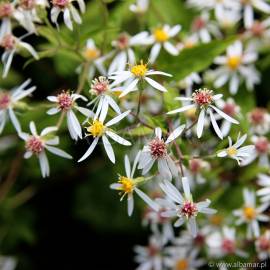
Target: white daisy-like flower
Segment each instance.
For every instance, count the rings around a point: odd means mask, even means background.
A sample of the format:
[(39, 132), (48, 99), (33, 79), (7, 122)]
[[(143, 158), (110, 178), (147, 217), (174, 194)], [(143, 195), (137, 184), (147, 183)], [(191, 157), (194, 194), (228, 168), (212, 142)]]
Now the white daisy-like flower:
[(13, 257), (0, 255), (0, 266), (1, 270), (14, 270), (16, 268), (17, 264), (17, 260)]
[(140, 64), (134, 65), (131, 66), (129, 71), (123, 71), (115, 72), (108, 78), (113, 80), (115, 80), (114, 81), (111, 86), (115, 86), (120, 84), (128, 80), (129, 82), (119, 97), (121, 98), (122, 97), (126, 95), (135, 89), (137, 85), (140, 81), (145, 81), (154, 88), (162, 92), (166, 92), (167, 91), (165, 87), (159, 83), (149, 77), (149, 76), (156, 75), (161, 75), (170, 77), (173, 76), (169, 74), (164, 72), (158, 71), (150, 70), (147, 68), (147, 64), (145, 64), (141, 60)]
[(210, 256), (213, 256), (218, 258), (223, 257), (229, 255), (236, 255), (242, 257), (247, 257), (248, 255), (247, 253), (238, 248), (235, 228), (232, 228), (225, 226), (222, 228), (222, 232), (217, 231), (212, 233), (207, 237), (206, 242), (209, 247), (209, 252)]
[(131, 11), (138, 14), (143, 14), (148, 11), (149, 5), (149, 0), (136, 0), (136, 3), (130, 5), (129, 7), (130, 11)]
[(171, 133), (165, 142), (162, 136), (162, 132), (161, 128), (155, 128), (155, 138), (150, 141), (143, 149), (141, 154), (138, 168), (142, 170), (143, 175), (148, 173), (154, 164), (156, 162), (157, 162), (159, 174), (166, 179), (171, 179), (178, 176), (178, 170), (173, 159), (171, 157), (168, 152), (168, 148), (170, 143), (178, 138), (182, 133), (186, 125), (181, 125), (173, 131)]
[(64, 91), (56, 96), (48, 96), (47, 99), (52, 102), (56, 103), (57, 106), (52, 108), (47, 111), (47, 114), (52, 115), (54, 115), (60, 112), (62, 112), (66, 113), (68, 130), (72, 139), (77, 140), (82, 138), (82, 131), (80, 123), (75, 114), (73, 110), (79, 111), (82, 114), (88, 118), (92, 117), (94, 116), (93, 112), (86, 108), (77, 105), (76, 101), (81, 98), (83, 101), (87, 101), (87, 98), (81, 95), (77, 94), (72, 94), (71, 95), (69, 91)]
[(163, 270), (164, 268), (164, 257), (163, 250), (164, 246), (159, 235), (156, 236), (154, 235), (150, 237), (148, 246), (144, 247), (145, 246), (135, 246), (134, 249), (135, 253), (136, 251), (135, 260), (139, 265), (136, 269), (137, 270)]
[(23, 49), (27, 50), (37, 61), (39, 57), (37, 53), (31, 45), (21, 40), (25, 37), (23, 36), (19, 38), (15, 37), (13, 34), (9, 33), (2, 36), (0, 36), (0, 45), (4, 50), (4, 52), (1, 57), (2, 62), (4, 67), (3, 68), (3, 73), (2, 77), (4, 78), (6, 77), (8, 73), (15, 53), (16, 53)]
[(21, 126), (18, 120), (14, 111), (15, 110), (20, 107), (22, 99), (32, 94), (33, 90), (34, 92), (36, 88), (35, 86), (29, 87), (31, 80), (29, 79), (24, 82), (24, 83), (17, 87), (16, 87), (10, 91), (6, 91), (0, 90), (0, 134), (1, 134), (3, 130), (8, 119), (10, 119), (14, 127), (18, 133), (21, 132)]
[(260, 198), (261, 202), (265, 203), (269, 203), (270, 205), (270, 176), (263, 174), (259, 174), (258, 179), (258, 185), (262, 186), (264, 188), (259, 189), (256, 193)]
[(241, 41), (237, 41), (228, 47), (226, 56), (219, 56), (215, 58), (214, 63), (222, 66), (214, 70), (213, 74), (215, 78), (214, 85), (216, 88), (220, 88), (228, 82), (229, 82), (229, 90), (232, 95), (236, 94), (238, 90), (240, 84), (243, 79), (248, 90), (253, 90), (255, 84), (258, 84), (260, 81), (260, 75), (254, 66), (254, 64), (258, 57), (256, 52), (248, 49), (244, 51)]
[(262, 213), (268, 208), (268, 204), (264, 204), (258, 207), (256, 207), (256, 199), (255, 192), (247, 189), (245, 188), (243, 191), (244, 201), (244, 205), (241, 209), (235, 210), (234, 209), (233, 214), (238, 218), (236, 222), (236, 225), (240, 225), (244, 223), (248, 224), (247, 225), (247, 238), (251, 239), (253, 234), (255, 237), (259, 237), (260, 233), (259, 222), (267, 222), (269, 221), (269, 217), (263, 214)]
[(239, 134), (235, 143), (233, 145), (231, 137), (228, 137), (229, 143), (229, 147), (217, 153), (217, 156), (220, 157), (228, 157), (234, 159), (238, 162), (239, 166), (245, 159), (247, 159), (252, 155), (255, 148), (255, 146), (253, 145), (249, 145), (241, 147), (241, 146), (245, 141), (247, 138), (247, 134), (244, 135), (240, 137), (240, 134)]
[(25, 147), (26, 151), (23, 158), (27, 159), (34, 155), (39, 159), (40, 166), (42, 175), (44, 178), (49, 176), (50, 172), (49, 164), (45, 150), (46, 150), (58, 156), (69, 159), (72, 159), (72, 156), (60, 149), (54, 146), (59, 144), (59, 137), (53, 135), (50, 133), (57, 131), (57, 127), (47, 127), (41, 131), (40, 135), (38, 135), (35, 124), (32, 120), (29, 125), (30, 127), (31, 134), (29, 134), (22, 132), (18, 135), (25, 141)]
[(265, 259), (270, 258), (270, 230), (266, 230), (265, 233), (258, 238), (257, 238), (255, 242), (256, 250), (258, 256), (260, 260), (267, 260)]
[(214, 112), (215, 112), (221, 117), (230, 122), (235, 124), (239, 124), (239, 122), (219, 109), (213, 105), (216, 101), (222, 98), (222, 94), (213, 95), (213, 91), (205, 88), (197, 90), (193, 93), (191, 97), (179, 97), (175, 100), (186, 101), (191, 101), (191, 104), (182, 107), (172, 111), (171, 111), (166, 114), (172, 114), (184, 112), (189, 110), (195, 108), (199, 111), (197, 126), (197, 135), (199, 139), (202, 135), (207, 115), (210, 115), (210, 120), (215, 131), (219, 138), (223, 140), (223, 134), (218, 126)]
[(80, 15), (76, 8), (74, 7), (72, 2), (77, 2), (79, 6), (81, 13), (85, 13), (85, 5), (84, 0), (53, 0), (51, 1), (53, 6), (51, 10), (51, 18), (52, 22), (56, 24), (58, 28), (58, 25), (57, 20), (60, 13), (63, 12), (63, 17), (65, 25), (72, 31), (73, 27), (72, 18), (77, 24), (81, 24), (82, 22)]
[(163, 199), (167, 207), (167, 211), (163, 212), (163, 217), (177, 217), (177, 221), (174, 224), (174, 226), (178, 227), (182, 225), (183, 223), (187, 222), (188, 228), (194, 238), (197, 234), (197, 230), (196, 217), (198, 213), (211, 214), (215, 214), (217, 211), (208, 207), (210, 205), (211, 201), (207, 199), (207, 200), (197, 203), (193, 202), (192, 195), (190, 191), (189, 181), (186, 177), (182, 177), (182, 182), (184, 193), (183, 197), (176, 187), (167, 180), (160, 184), (161, 189), (163, 190), (167, 197), (167, 198)]
[(202, 80), (201, 79), (198, 73), (192, 72), (194, 73), (192, 73), (180, 81), (179, 80), (178, 85), (181, 89), (185, 89), (185, 92), (186, 96), (191, 96), (192, 94), (192, 89), (194, 84), (200, 84)]
[(78, 162), (80, 162), (84, 160), (91, 155), (91, 154), (95, 148), (101, 138), (106, 152), (108, 156), (112, 163), (115, 163), (115, 157), (113, 149), (107, 137), (107, 136), (114, 140), (114, 141), (118, 143), (126, 146), (130, 146), (132, 144), (131, 143), (118, 135), (111, 129), (111, 126), (117, 123), (127, 116), (130, 112), (130, 111), (123, 112), (123, 113), (117, 116), (105, 123), (104, 123), (107, 113), (107, 108), (106, 110), (102, 110), (99, 116), (95, 116), (92, 122), (88, 122), (90, 126), (86, 127), (87, 132), (85, 136), (92, 136), (94, 140), (93, 141), (88, 149), (84, 155), (80, 158)]
[(134, 192), (146, 202), (150, 207), (156, 211), (160, 210), (159, 209), (159, 206), (142, 191), (138, 188), (139, 184), (144, 182), (146, 178), (142, 177), (138, 177), (134, 178), (135, 171), (136, 171), (139, 159), (141, 152), (139, 151), (135, 158), (132, 168), (131, 170), (131, 166), (130, 161), (127, 155), (126, 154), (124, 159), (125, 169), (125, 176), (119, 175), (119, 179), (117, 183), (113, 183), (110, 187), (112, 189), (120, 191), (121, 197), (121, 202), (125, 196), (127, 196), (127, 200), (128, 204), (127, 203), (128, 215), (130, 216), (132, 215), (134, 207), (134, 198), (133, 196)]
[(195, 34), (197, 33), (186, 36), (182, 38), (181, 42), (177, 43), (176, 46), (179, 51), (179, 52), (184, 49), (192, 48), (197, 45), (199, 44), (199, 39), (197, 34)]
[(0, 5), (0, 18), (1, 22), (0, 31), (0, 37), (1, 37), (11, 32), (12, 27), (11, 26), (11, 19), (12, 19), (15, 8), (14, 3), (6, 2), (1, 2)]
[(254, 9), (256, 9), (264, 13), (269, 14), (270, 14), (270, 7), (269, 2), (268, 4), (266, 0), (251, 0), (247, 1), (239, 0), (234, 1), (237, 2), (241, 5), (243, 10), (243, 14), (244, 24), (245, 28), (250, 28), (254, 22)]
[(143, 31), (131, 37), (126, 33), (121, 33), (116, 40), (112, 41), (112, 46), (116, 48), (116, 49), (109, 53), (109, 55), (114, 55), (114, 57), (108, 69), (108, 73), (109, 75), (117, 71), (124, 71), (128, 62), (130, 65), (134, 65), (136, 61), (135, 54), (133, 48), (134, 47), (139, 46), (143, 46), (148, 45), (149, 41), (147, 39), (148, 35), (148, 31)]
[(254, 108), (251, 112), (249, 112), (247, 116), (249, 121), (251, 125), (251, 132), (253, 132), (259, 135), (263, 135), (267, 134), (270, 130), (270, 114), (265, 108), (261, 108), (257, 107), (258, 108)]
[(168, 25), (163, 25), (165, 26), (159, 27), (154, 29), (152, 33), (148, 39), (149, 44), (153, 44), (153, 46), (150, 53), (149, 60), (150, 63), (154, 63), (158, 56), (162, 47), (170, 54), (173, 55), (178, 55), (179, 51), (176, 46), (173, 45), (169, 40), (177, 35), (181, 29), (181, 25), (176, 25), (172, 27)]
[(241, 15), (239, 9), (231, 9), (225, 8), (222, 10), (223, 11), (216, 14), (216, 18), (219, 25), (222, 29), (229, 30), (236, 26), (236, 24), (240, 21), (241, 17)]

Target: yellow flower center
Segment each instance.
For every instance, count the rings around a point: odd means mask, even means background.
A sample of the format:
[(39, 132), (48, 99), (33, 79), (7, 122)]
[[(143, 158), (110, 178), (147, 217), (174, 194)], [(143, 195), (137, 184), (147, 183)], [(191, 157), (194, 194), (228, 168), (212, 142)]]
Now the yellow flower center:
[(122, 176), (121, 175), (118, 182), (121, 184), (122, 184), (121, 190), (122, 190), (126, 193), (131, 193), (133, 191), (134, 185), (134, 181), (130, 178)]
[(93, 60), (99, 57), (100, 55), (100, 51), (97, 49), (88, 48), (84, 51), (84, 55), (87, 60)]
[(182, 259), (178, 261), (177, 260), (176, 266), (176, 270), (184, 270), (188, 269), (188, 261), (186, 259)]
[(234, 70), (238, 68), (241, 63), (242, 60), (240, 56), (232, 56), (227, 59), (227, 64), (230, 69)]
[(212, 224), (217, 226), (222, 224), (223, 218), (222, 216), (218, 215), (212, 215), (210, 218), (211, 225)]
[(251, 220), (255, 219), (256, 215), (256, 209), (255, 209), (252, 207), (245, 207), (243, 211), (244, 211), (244, 217), (245, 215), (246, 219)]
[(168, 40), (169, 37), (167, 33), (161, 28), (157, 28), (154, 32), (154, 36), (156, 40), (156, 41), (160, 42), (164, 42)]
[(92, 135), (94, 137), (99, 137), (103, 135), (105, 131), (106, 127), (106, 126), (103, 125), (103, 123), (97, 120), (94, 120), (92, 124), (88, 127), (87, 128), (88, 133), (89, 131), (89, 135)]
[(226, 151), (229, 156), (235, 156), (237, 153), (237, 149), (234, 147), (229, 147)]
[(137, 77), (144, 77), (147, 71), (148, 71), (147, 64), (143, 64), (142, 60), (141, 63), (137, 65), (135, 65), (131, 68), (131, 72)]
[(187, 48), (193, 48), (195, 45), (195, 43), (190, 40), (188, 40), (184, 42), (184, 47)]

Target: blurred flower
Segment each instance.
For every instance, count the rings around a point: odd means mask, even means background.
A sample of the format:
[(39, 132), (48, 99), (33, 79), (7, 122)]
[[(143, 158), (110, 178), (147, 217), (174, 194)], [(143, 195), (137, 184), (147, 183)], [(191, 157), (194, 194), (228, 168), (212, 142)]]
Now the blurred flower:
[(73, 5), (72, 2), (77, 2), (79, 6), (81, 13), (85, 13), (85, 5), (84, 0), (51, 0), (53, 6), (51, 10), (51, 18), (52, 22), (56, 24), (58, 28), (58, 25), (57, 20), (60, 13), (63, 12), (64, 20), (65, 25), (72, 31), (73, 29), (72, 18), (76, 23), (81, 24), (82, 21), (78, 11), (77, 10)]
[(236, 42), (228, 47), (226, 56), (219, 56), (215, 58), (214, 63), (222, 66), (215, 70), (213, 74), (215, 78), (214, 87), (219, 88), (229, 82), (229, 90), (232, 95), (236, 94), (242, 79), (245, 81), (248, 90), (253, 90), (255, 84), (260, 83), (260, 75), (256, 69), (253, 64), (257, 59), (257, 52), (248, 50), (243, 51), (243, 46), (240, 41), (236, 41)]
[(210, 169), (210, 164), (207, 162), (199, 158), (193, 158), (188, 161), (188, 169), (186, 170), (186, 174), (190, 180), (191, 184), (191, 188), (192, 187), (196, 184), (201, 184), (205, 183), (206, 179), (203, 177), (202, 173), (205, 171)]
[(199, 139), (202, 135), (206, 119), (206, 115), (209, 114), (212, 125), (215, 131), (219, 138), (223, 139), (223, 135), (220, 129), (217, 124), (215, 117), (213, 113), (213, 109), (219, 116), (230, 122), (235, 124), (239, 124), (239, 122), (216, 107), (216, 106), (212, 105), (213, 103), (222, 98), (222, 94), (213, 95), (213, 91), (205, 88), (203, 89), (199, 89), (194, 92), (191, 97), (177, 97), (176, 100), (185, 101), (191, 101), (192, 103), (188, 105), (182, 107), (169, 112), (166, 114), (173, 114), (183, 112), (195, 108), (200, 111), (199, 113), (197, 127), (197, 135)]
[(129, 7), (130, 11), (134, 12), (135, 13), (140, 14), (140, 15), (146, 12), (147, 12), (147, 11), (149, 7), (149, 1), (151, 0), (136, 0), (136, 3), (135, 4), (131, 4)]
[(0, 32), (0, 37), (2, 37), (7, 34), (11, 32), (11, 19), (13, 15), (15, 7), (14, 8), (14, 3), (6, 2), (1, 2), (0, 5), (0, 18), (2, 22), (1, 21)]
[(178, 55), (179, 51), (178, 50), (169, 40), (177, 35), (181, 29), (181, 25), (176, 25), (172, 27), (168, 25), (164, 25), (164, 26), (154, 29), (151, 36), (147, 39), (149, 43), (149, 44), (153, 44), (153, 46), (150, 53), (149, 60), (150, 63), (154, 63), (158, 56), (162, 46), (169, 54), (174, 55)]
[(32, 94), (33, 90), (34, 92), (36, 88), (37, 87), (33, 86), (27, 89), (31, 81), (32, 80), (28, 79), (24, 83), (17, 87), (16, 87), (10, 91), (0, 91), (0, 134), (1, 134), (3, 130), (8, 119), (10, 119), (14, 127), (19, 134), (21, 131), (21, 126), (18, 120), (14, 111), (14, 109), (16, 109), (22, 105), (21, 100), (26, 97)]
[(257, 253), (260, 260), (265, 260), (269, 258), (270, 256), (270, 230), (266, 230), (265, 233), (258, 238), (256, 239), (255, 244)]
[(174, 226), (179, 227), (185, 222), (187, 222), (189, 231), (194, 238), (197, 234), (197, 230), (196, 217), (198, 213), (211, 214), (215, 214), (216, 210), (207, 207), (210, 205), (211, 201), (208, 199), (202, 202), (194, 203), (193, 200), (192, 195), (190, 192), (189, 182), (187, 178), (183, 176), (182, 182), (184, 193), (183, 197), (180, 192), (167, 180), (163, 181), (160, 185), (161, 188), (167, 196), (164, 200), (166, 204), (167, 211), (163, 212), (163, 217), (176, 217), (178, 218), (174, 225)]
[(66, 114), (67, 120), (67, 124), (70, 135), (72, 139), (77, 140), (82, 138), (82, 132), (80, 123), (75, 114), (73, 110), (76, 110), (88, 118), (94, 116), (93, 112), (86, 108), (77, 105), (76, 100), (81, 99), (87, 102), (87, 98), (81, 95), (77, 94), (72, 94), (71, 95), (69, 91), (63, 91), (62, 93), (57, 95), (58, 96), (48, 96), (47, 99), (52, 102), (56, 103), (57, 107), (50, 108), (47, 112), (47, 114), (52, 115), (62, 112)]
[(101, 111), (100, 115), (95, 117), (92, 122), (88, 122), (90, 126), (86, 127), (87, 132), (85, 136), (92, 136), (94, 139), (90, 146), (84, 155), (80, 158), (78, 162), (80, 162), (84, 160), (89, 156), (90, 156), (93, 151), (95, 148), (100, 138), (101, 138), (106, 152), (108, 156), (112, 163), (115, 163), (115, 157), (113, 149), (107, 137), (108, 136), (112, 139), (118, 143), (124, 145), (129, 146), (132, 144), (131, 143), (118, 135), (114, 132), (112, 131), (111, 126), (117, 123), (127, 116), (130, 112), (131, 111), (127, 111), (115, 117), (106, 123), (104, 123), (107, 113), (107, 109), (102, 111)]
[(72, 159), (72, 156), (71, 156), (62, 150), (53, 146), (59, 144), (59, 137), (53, 135), (50, 133), (57, 131), (57, 127), (47, 127), (41, 131), (40, 135), (38, 135), (35, 124), (32, 120), (29, 125), (31, 134), (29, 134), (22, 132), (18, 135), (25, 141), (26, 154), (25, 152), (24, 157), (26, 159), (30, 158), (33, 154), (36, 155), (39, 160), (42, 176), (44, 178), (49, 176), (50, 170), (48, 161), (45, 150), (47, 150), (52, 153), (63, 158)]
[(17, 264), (17, 260), (16, 259), (12, 257), (4, 256), (1, 255), (0, 258), (0, 269), (3, 270), (13, 270), (15, 269)]
[(186, 125), (182, 125), (173, 130), (165, 142), (162, 137), (162, 132), (161, 128), (155, 128), (155, 138), (150, 141), (143, 149), (141, 154), (138, 168), (143, 170), (142, 173), (143, 175), (149, 172), (155, 162), (157, 162), (160, 175), (166, 179), (172, 179), (172, 177), (177, 177), (178, 173), (177, 167), (176, 167), (175, 163), (168, 153), (168, 145), (173, 141), (177, 139), (182, 133)]
[(237, 140), (235, 144), (232, 143), (232, 141), (231, 137), (228, 137), (229, 143), (229, 147), (217, 153), (217, 156), (220, 157), (229, 157), (236, 160), (237, 161), (239, 165), (246, 159), (250, 158), (251, 154), (252, 155), (255, 148), (255, 146), (253, 145), (249, 145), (241, 147), (241, 146), (245, 141), (247, 138), (247, 134), (246, 134), (241, 137), (240, 138), (240, 133), (237, 138)]
[(140, 81), (145, 81), (154, 88), (160, 91), (165, 92), (167, 91), (166, 88), (157, 82), (147, 76), (156, 75), (161, 75), (170, 77), (173, 76), (169, 74), (164, 72), (151, 70), (148, 70), (147, 66), (148, 65), (143, 63), (141, 60), (140, 64), (134, 65), (131, 66), (129, 71), (121, 71), (112, 73), (112, 75), (108, 78), (113, 80), (115, 80), (114, 81), (111, 86), (114, 86), (119, 84), (125, 81), (129, 80), (128, 84), (124, 90), (119, 97), (121, 98), (122, 97), (126, 95), (130, 92), (134, 90), (137, 85)]
[(121, 202), (126, 195), (127, 195), (128, 208), (128, 215), (131, 216), (133, 212), (134, 206), (134, 202), (133, 193), (135, 192), (142, 199), (153, 209), (157, 211), (158, 211), (159, 207), (155, 202), (151, 200), (148, 196), (137, 187), (140, 183), (142, 183), (147, 180), (143, 177), (140, 177), (134, 178), (134, 174), (136, 170), (139, 159), (141, 152), (138, 152), (138, 153), (135, 158), (132, 169), (131, 171), (131, 165), (128, 157), (126, 154), (124, 160), (126, 176), (119, 175), (119, 179), (118, 182), (111, 185), (110, 188), (113, 189), (120, 191), (121, 197)]
[(270, 204), (270, 176), (263, 174), (259, 174), (258, 179), (259, 177), (258, 184), (264, 188), (259, 189), (256, 193), (257, 195), (261, 197), (260, 199), (262, 203), (266, 203)]
[(238, 218), (236, 222), (236, 225), (240, 225), (244, 223), (248, 224), (247, 225), (247, 238), (249, 239), (254, 235), (255, 237), (259, 237), (260, 233), (259, 222), (265, 222), (269, 221), (269, 217), (263, 214), (262, 213), (267, 209), (268, 205), (265, 204), (258, 207), (256, 207), (256, 199), (254, 191), (251, 191), (245, 188), (243, 191), (244, 201), (244, 205), (241, 209), (235, 210), (234, 209), (233, 214)]
[[(236, 26), (236, 24), (240, 21), (241, 17), (240, 13), (238, 9), (232, 9), (224, 8), (222, 11), (217, 13), (216, 16), (217, 21), (220, 27), (225, 30), (229, 30)], [(225, 2), (227, 1), (222, 1)]]
[(197, 35), (196, 34), (193, 34), (186, 36), (183, 38), (182, 38), (181, 42), (177, 43), (176, 46), (179, 51), (179, 52), (184, 49), (191, 48), (192, 48), (197, 45), (198, 45), (199, 41), (199, 39)]
[(269, 132), (270, 130), (270, 115), (266, 109), (257, 107), (258, 108), (254, 108), (251, 112), (248, 113), (248, 119), (251, 125), (251, 131), (257, 134), (262, 135), (263, 135)]

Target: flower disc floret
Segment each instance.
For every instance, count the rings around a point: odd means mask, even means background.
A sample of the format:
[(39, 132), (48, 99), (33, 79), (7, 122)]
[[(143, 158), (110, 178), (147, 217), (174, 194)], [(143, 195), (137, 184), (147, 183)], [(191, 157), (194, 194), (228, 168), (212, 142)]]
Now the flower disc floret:
[(134, 181), (130, 178), (124, 176), (120, 176), (118, 181), (122, 186), (121, 185), (121, 190), (123, 190), (125, 194), (133, 192), (134, 186), (135, 186)]
[(196, 204), (194, 204), (194, 203), (190, 201), (185, 201), (183, 205), (180, 210), (180, 214), (181, 216), (185, 216), (187, 218), (194, 217), (192, 216), (197, 216), (198, 210)]
[(0, 18), (9, 17), (12, 15), (13, 11), (13, 6), (9, 3), (1, 3), (0, 6)]
[(10, 95), (8, 93), (2, 92), (4, 93), (0, 93), (0, 109), (3, 110), (7, 109), (10, 104), (11, 100)]
[(241, 56), (230, 56), (232, 57), (228, 57), (227, 62), (228, 67), (232, 70), (236, 70), (240, 65), (242, 61), (242, 60)]
[(227, 253), (232, 254), (234, 253), (236, 248), (235, 246), (235, 242), (233, 240), (229, 239), (223, 239), (221, 247), (223, 248), (221, 249)]
[(88, 128), (87, 126), (87, 131), (90, 133), (87, 135), (92, 135), (94, 137), (100, 137), (105, 133), (106, 127), (102, 122), (98, 120), (94, 120), (92, 124)]
[(176, 264), (175, 269), (178, 270), (187, 270), (188, 268), (188, 260), (186, 259), (181, 259), (177, 261)]
[(205, 88), (203, 89), (199, 89), (195, 91), (196, 92), (192, 94), (192, 97), (194, 101), (197, 105), (201, 107), (202, 106), (207, 106), (211, 104), (213, 100), (213, 91)]
[(35, 154), (40, 154), (44, 149), (44, 142), (41, 140), (42, 139), (36, 136), (31, 136), (26, 142), (26, 146), (25, 146), (27, 151), (30, 151)]
[(100, 77), (93, 80), (92, 81), (90, 92), (93, 94), (97, 95), (101, 95), (107, 91), (109, 90), (109, 82), (105, 77), (101, 76)]
[(97, 59), (100, 55), (101, 54), (100, 50), (99, 50), (95, 48), (87, 48), (83, 51), (85, 52), (83, 53), (85, 58), (90, 61)]
[(70, 109), (73, 105), (73, 100), (70, 94), (68, 93), (70, 92), (63, 92), (57, 96), (58, 104), (58, 105), (60, 109), (66, 111)]
[(162, 28), (158, 28), (154, 30), (154, 36), (156, 40), (156, 41), (160, 42), (164, 42), (168, 40), (169, 37), (167, 33)]
[(237, 149), (234, 147), (228, 147), (230, 148), (226, 149), (227, 154), (232, 157), (236, 155), (237, 153)]
[(151, 141), (150, 142), (149, 144), (151, 156), (155, 159), (157, 159), (165, 157), (167, 154), (167, 147), (163, 139), (156, 138)]
[(255, 146), (257, 152), (263, 154), (268, 152), (269, 148), (269, 142), (267, 138), (263, 137), (260, 138), (256, 141)]
[(16, 41), (15, 37), (11, 34), (8, 34), (4, 36), (1, 43), (0, 42), (0, 46), (7, 50), (11, 50), (15, 47), (16, 43)]
[(26, 10), (30, 10), (34, 8), (36, 4), (36, 0), (20, 0), (19, 4), (20, 6), (21, 7)]
[(53, 7), (54, 6), (55, 6), (61, 9), (63, 9), (69, 5), (70, 0), (52, 0)]
[(132, 66), (131, 69), (131, 73), (133, 73), (136, 77), (140, 77), (140, 78), (145, 76), (148, 70), (147, 65), (148, 64), (144, 64), (142, 60), (141, 63), (137, 65)]
[(244, 207), (244, 210), (243, 210), (245, 218), (248, 220), (253, 220), (255, 219), (257, 214), (256, 213), (256, 209), (252, 207)]

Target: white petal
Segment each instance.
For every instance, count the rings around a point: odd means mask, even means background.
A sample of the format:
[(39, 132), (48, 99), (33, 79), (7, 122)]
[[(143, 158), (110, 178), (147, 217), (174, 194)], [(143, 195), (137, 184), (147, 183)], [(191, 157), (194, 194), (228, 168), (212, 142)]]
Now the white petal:
[(120, 144), (128, 146), (132, 145), (131, 144), (131, 143), (118, 135), (113, 132), (109, 131), (106, 131), (106, 135), (107, 135), (115, 141), (119, 143)]
[(195, 107), (195, 104), (189, 104), (191, 105), (187, 105), (182, 107), (178, 109), (172, 110), (174, 111), (170, 111), (166, 114), (173, 114), (182, 112), (186, 111)]
[(135, 192), (141, 197), (141, 199), (145, 201), (153, 210), (158, 211), (159, 209), (159, 205), (156, 203), (151, 199), (143, 192), (137, 188), (135, 188)]
[(160, 43), (156, 43), (152, 48), (150, 53), (149, 60), (150, 63), (154, 63), (158, 56), (161, 48), (161, 44)]
[(90, 156), (93, 151), (95, 148), (98, 142), (99, 138), (97, 137), (96, 137), (86, 152), (78, 161), (79, 162), (83, 161), (84, 160), (89, 156)]
[(104, 147), (107, 154), (112, 163), (115, 163), (115, 157), (113, 149), (109, 141), (105, 135), (103, 135), (102, 138)]
[(72, 156), (68, 154), (64, 151), (58, 148), (52, 146), (46, 145), (45, 148), (52, 153), (61, 157), (69, 159), (72, 159)]
[(154, 88), (163, 92), (167, 92), (167, 89), (163, 86), (157, 82), (150, 78), (146, 77), (145, 76), (145, 80)]
[(108, 127), (113, 125), (117, 123), (127, 116), (130, 112), (130, 110), (126, 111), (119, 115), (115, 117), (106, 123), (107, 128)]
[(205, 111), (203, 108), (200, 113), (198, 118), (197, 129), (197, 135), (199, 139), (202, 135), (203, 130), (204, 126), (205, 118)]
[(216, 120), (211, 110), (209, 110), (209, 113), (212, 125), (216, 133), (220, 139), (223, 139), (223, 135), (220, 129), (217, 124)]
[(181, 135), (185, 127), (185, 125), (182, 125), (177, 128), (170, 134), (165, 143), (167, 144), (174, 140)]
[(239, 124), (239, 122), (222, 111), (215, 106), (211, 105), (209, 106), (214, 109), (219, 115), (228, 121), (235, 124)]
[(125, 155), (124, 161), (125, 165), (125, 169), (126, 175), (128, 178), (131, 178), (131, 168), (129, 159), (127, 155)]

